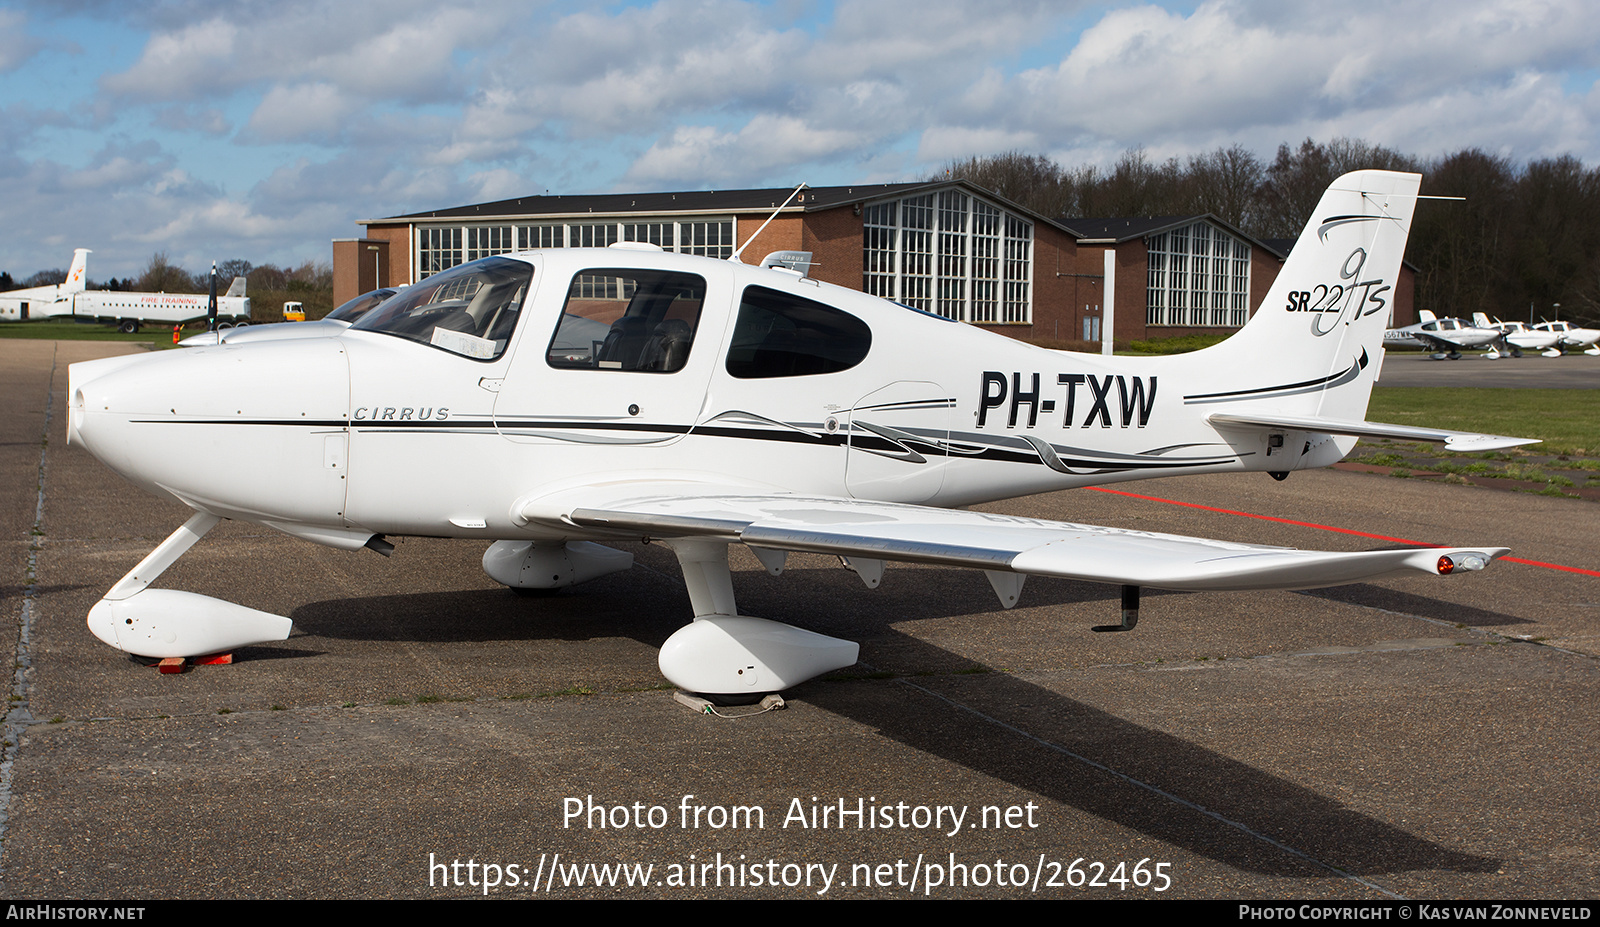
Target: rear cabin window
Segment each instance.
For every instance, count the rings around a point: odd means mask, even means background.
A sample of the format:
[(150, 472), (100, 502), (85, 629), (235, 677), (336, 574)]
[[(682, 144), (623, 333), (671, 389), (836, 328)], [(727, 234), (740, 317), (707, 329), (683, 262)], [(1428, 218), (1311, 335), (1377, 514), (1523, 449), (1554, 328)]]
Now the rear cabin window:
[(871, 331), (866, 323), (852, 315), (822, 303), (758, 286), (750, 286), (744, 290), (726, 363), (727, 372), (736, 378), (751, 379), (815, 375), (848, 370), (866, 357), (871, 345)]
[(701, 276), (686, 273), (627, 269), (601, 268), (583, 271), (574, 277), (554, 336), (546, 355), (549, 366), (565, 369), (589, 369), (668, 373), (682, 369), (687, 362), (704, 301), (706, 283)]

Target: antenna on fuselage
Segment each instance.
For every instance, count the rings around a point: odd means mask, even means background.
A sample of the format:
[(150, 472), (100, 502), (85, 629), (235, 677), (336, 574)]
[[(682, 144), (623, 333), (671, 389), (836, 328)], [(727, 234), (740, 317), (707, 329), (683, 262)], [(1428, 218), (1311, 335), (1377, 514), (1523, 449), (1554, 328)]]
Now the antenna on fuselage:
[(741, 254), (745, 247), (752, 243), (789, 203), (802, 191), (809, 188), (807, 184), (801, 182), (794, 190), (786, 200), (775, 209), (772, 214), (753, 235), (748, 238), (744, 244), (735, 249), (728, 259), (734, 262), (741, 262)]

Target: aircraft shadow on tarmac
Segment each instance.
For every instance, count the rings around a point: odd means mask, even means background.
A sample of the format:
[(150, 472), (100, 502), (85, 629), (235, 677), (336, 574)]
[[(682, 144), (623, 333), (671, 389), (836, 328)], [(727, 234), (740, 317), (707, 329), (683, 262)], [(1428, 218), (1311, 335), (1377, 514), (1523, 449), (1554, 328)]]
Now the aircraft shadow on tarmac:
[[(881, 653), (903, 670), (890, 678), (817, 679), (789, 691), (791, 696), (868, 727), (899, 743), (1241, 870), (1272, 876), (1331, 879), (1340, 875), (1311, 859), (1356, 875), (1410, 871), (1493, 872), (1500, 861), (1448, 849), (1350, 809), (1316, 792), (1177, 736), (1154, 730), (1001, 672), (967, 675), (960, 671), (983, 665), (895, 629), (893, 622), (995, 610), (987, 584), (955, 570), (925, 570), (895, 593), (886, 587), (868, 595), (854, 576), (843, 571), (800, 569), (777, 579), (751, 571), (735, 574), (743, 610), (863, 641), (863, 662)], [(303, 634), (323, 638), (422, 641), (572, 641), (622, 637), (655, 647), (681, 625), (689, 607), (680, 580), (657, 570), (634, 571), (632, 580), (600, 579), (575, 591), (531, 601), (501, 590), (372, 597), (307, 604), (291, 616)], [(1115, 603), (1116, 591), (1102, 585), (1056, 581), (1029, 586), (1030, 604)], [(247, 659), (311, 655), (320, 650), (249, 647)], [(1273, 846), (1261, 837), (1292, 847), (1310, 860)], [(1129, 780), (1147, 783), (1175, 800)], [(952, 701), (929, 694), (942, 689)]]
[[(1491, 858), (1454, 851), (1347, 808), (1325, 796), (1184, 739), (1137, 724), (1003, 673), (932, 682), (904, 679), (918, 689), (955, 689), (954, 698), (971, 711), (931, 697), (909, 697), (899, 684), (828, 685), (811, 684), (797, 693), (813, 704), (864, 725), (913, 748), (1238, 869), (1273, 876), (1316, 878), (1338, 876), (1312, 859), (1354, 875), (1418, 871), (1494, 872), (1501, 863)], [(1293, 848), (1310, 859), (1276, 849), (1252, 833)], [(925, 642), (911, 641), (909, 647), (931, 651), (930, 660), (944, 656)], [(1129, 781), (1129, 777), (1178, 798), (1182, 804)], [(1000, 725), (974, 713), (982, 711)]]
[(1302, 590), (1299, 594), (1355, 605), (1382, 609), (1453, 624), (1474, 627), (1491, 627), (1530, 624), (1535, 622), (1502, 613), (1404, 592), (1400, 592), (1369, 584), (1353, 584), (1320, 589)]

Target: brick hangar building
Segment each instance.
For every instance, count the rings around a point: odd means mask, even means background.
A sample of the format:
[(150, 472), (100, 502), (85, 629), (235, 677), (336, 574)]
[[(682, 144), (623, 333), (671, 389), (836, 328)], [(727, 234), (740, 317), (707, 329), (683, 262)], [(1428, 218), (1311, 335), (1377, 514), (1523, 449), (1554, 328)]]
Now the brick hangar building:
[[(1102, 332), (1105, 251), (1115, 251), (1115, 337), (1123, 341), (1238, 329), (1261, 303), (1293, 242), (1260, 242), (1214, 216), (1052, 220), (962, 180), (805, 188), (741, 254), (751, 263), (776, 250), (812, 251), (810, 276), (1030, 341), (1099, 340)], [(411, 283), (467, 261), (511, 251), (556, 247), (600, 247), (619, 241), (645, 241), (670, 250), (725, 259), (761, 227), (791, 192), (790, 188), (748, 190), (526, 197), (363, 221), (366, 237), (333, 241), (334, 304), (379, 287)], [(1393, 293), (1391, 326), (1413, 323), (1414, 268), (1404, 264)]]

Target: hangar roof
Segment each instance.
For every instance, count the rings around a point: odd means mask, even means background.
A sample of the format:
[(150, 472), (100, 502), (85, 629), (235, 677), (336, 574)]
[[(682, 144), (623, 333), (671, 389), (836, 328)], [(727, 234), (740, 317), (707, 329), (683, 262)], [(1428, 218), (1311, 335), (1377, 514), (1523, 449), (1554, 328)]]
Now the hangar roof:
[[(530, 196), (394, 216), (383, 219), (362, 220), (357, 224), (428, 219), (524, 218), (599, 214), (612, 215), (636, 213), (683, 214), (701, 213), (716, 214), (772, 210), (778, 208), (794, 188), (763, 188), (759, 189), (572, 195), (548, 195)], [(950, 181), (930, 182), (919, 182), (818, 187), (808, 187), (788, 209), (808, 212), (825, 210), (868, 200), (948, 185)]]

